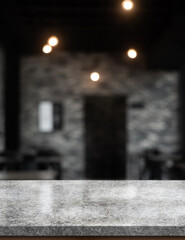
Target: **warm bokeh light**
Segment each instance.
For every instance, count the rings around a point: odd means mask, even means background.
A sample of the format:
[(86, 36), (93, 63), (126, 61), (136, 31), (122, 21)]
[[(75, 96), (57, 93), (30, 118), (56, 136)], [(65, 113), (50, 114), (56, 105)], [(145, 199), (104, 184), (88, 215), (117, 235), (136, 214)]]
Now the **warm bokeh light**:
[(134, 49), (129, 49), (127, 53), (128, 57), (132, 59), (136, 58), (137, 56), (137, 51)]
[(52, 51), (52, 47), (49, 45), (45, 45), (42, 49), (42, 51), (46, 54), (50, 53)]
[(53, 47), (57, 45), (59, 41), (57, 37), (55, 36), (53, 36), (48, 39), (48, 44)]
[(101, 78), (100, 77), (99, 73), (95, 72), (93, 72), (90, 76), (91, 80), (93, 81), (97, 81)]
[(122, 7), (126, 10), (128, 11), (132, 9), (133, 9), (134, 5), (133, 1), (129, 0), (124, 0), (122, 3)]

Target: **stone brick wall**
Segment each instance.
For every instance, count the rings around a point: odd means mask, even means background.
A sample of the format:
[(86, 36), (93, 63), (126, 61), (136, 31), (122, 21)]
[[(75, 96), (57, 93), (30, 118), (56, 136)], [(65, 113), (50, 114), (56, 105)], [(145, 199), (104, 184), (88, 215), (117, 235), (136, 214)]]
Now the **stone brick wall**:
[(3, 80), (4, 74), (4, 55), (2, 50), (0, 46), (0, 151), (4, 150), (4, 115), (3, 98), (3, 84), (4, 78)]
[[(84, 127), (83, 96), (92, 94), (105, 95), (123, 95), (127, 97), (127, 143), (128, 155), (140, 152), (144, 149), (156, 147), (165, 152), (169, 152), (177, 150), (179, 145), (178, 122), (178, 94), (177, 90), (178, 82), (178, 72), (154, 71), (149, 71), (136, 69), (124, 65), (122, 61), (118, 58), (109, 54), (97, 53), (99, 54), (71, 53), (64, 52), (53, 55), (45, 56), (32, 56), (22, 58), (21, 77), (21, 146), (24, 151), (32, 147), (41, 148), (52, 148), (63, 155), (62, 165), (64, 179), (79, 179), (84, 177), (84, 166), (85, 162), (84, 149)], [(38, 103), (42, 100), (51, 100), (62, 104), (64, 109), (63, 114), (63, 130), (47, 134), (38, 132)], [(101, 77), (100, 82), (92, 82), (89, 78), (91, 72), (98, 71)], [(128, 167), (128, 178), (132, 178), (133, 174)]]

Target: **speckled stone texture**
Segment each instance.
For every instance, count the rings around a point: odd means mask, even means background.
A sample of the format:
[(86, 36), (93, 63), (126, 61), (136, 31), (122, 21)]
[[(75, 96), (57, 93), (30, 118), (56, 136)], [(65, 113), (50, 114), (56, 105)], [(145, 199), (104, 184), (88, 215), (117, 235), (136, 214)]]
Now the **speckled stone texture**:
[(185, 181), (0, 181), (0, 236), (185, 236)]
[[(84, 175), (85, 158), (84, 153), (85, 146), (84, 135), (84, 95), (122, 95), (127, 97), (127, 142), (128, 156), (140, 152), (144, 149), (151, 148), (157, 148), (164, 152), (171, 152), (176, 151), (179, 147), (178, 120), (178, 94), (177, 90), (178, 84), (178, 72), (156, 71), (149, 71), (126, 67), (121, 59), (110, 54), (98, 53), (87, 54), (83, 53), (72, 53), (63, 52), (48, 56), (32, 56), (22, 58), (21, 81), (21, 146), (24, 152), (31, 147), (40, 148), (52, 148), (63, 155), (62, 167), (63, 169), (63, 179), (82, 179)], [(38, 103), (42, 100), (51, 100), (62, 104), (64, 108), (63, 121), (63, 130), (48, 134), (38, 133)], [(89, 77), (92, 71), (99, 71), (101, 78), (99, 82), (92, 82)], [(128, 180), (137, 178), (133, 167), (128, 167), (127, 176)], [(136, 103), (142, 103), (144, 107), (139, 109), (131, 107)]]

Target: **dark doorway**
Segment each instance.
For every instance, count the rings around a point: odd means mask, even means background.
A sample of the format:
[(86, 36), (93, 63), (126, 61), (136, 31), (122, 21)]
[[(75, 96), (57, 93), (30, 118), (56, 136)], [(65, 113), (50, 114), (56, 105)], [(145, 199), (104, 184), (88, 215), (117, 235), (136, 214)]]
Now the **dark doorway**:
[(19, 124), (20, 108), (20, 84), (19, 80), (20, 76), (19, 69), (20, 71), (20, 56), (17, 48), (15, 51), (11, 46), (11, 44), (10, 44), (6, 46), (5, 65), (5, 83), (4, 81), (5, 89), (4, 95), (5, 117), (5, 147), (6, 151), (18, 151), (20, 146), (19, 147), (20, 139), (20, 128)]
[(126, 98), (122, 96), (85, 96), (85, 119), (86, 153), (86, 179), (125, 179), (126, 171)]

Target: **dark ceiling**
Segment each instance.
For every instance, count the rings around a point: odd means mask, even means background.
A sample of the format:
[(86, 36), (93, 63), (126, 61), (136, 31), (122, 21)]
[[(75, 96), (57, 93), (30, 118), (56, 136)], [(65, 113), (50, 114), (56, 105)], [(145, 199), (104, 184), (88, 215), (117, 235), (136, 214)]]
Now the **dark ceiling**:
[(134, 0), (135, 6), (133, 11), (129, 12), (123, 11), (121, 4), (122, 0), (52, 0), (48, 1), (34, 0), (27, 0), (23, 1), (19, 0), (14, 1), (8, 0), (3, 0), (1, 3), (0, 13), (1, 17), (1, 27), (4, 31), (4, 35), (11, 36), (11, 40), (14, 39), (21, 48), (22, 53), (39, 53), (50, 35), (55, 35), (59, 36), (61, 49), (72, 51), (107, 51), (122, 52), (129, 47), (135, 47), (139, 50), (145, 52), (146, 55), (150, 53), (160, 41), (164, 34), (171, 26), (176, 16), (178, 16), (180, 9), (179, 0), (175, 0), (177, 7), (172, 4), (172, 0)]

